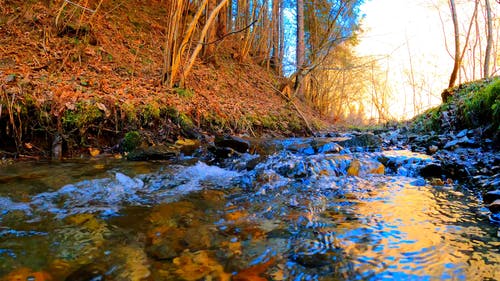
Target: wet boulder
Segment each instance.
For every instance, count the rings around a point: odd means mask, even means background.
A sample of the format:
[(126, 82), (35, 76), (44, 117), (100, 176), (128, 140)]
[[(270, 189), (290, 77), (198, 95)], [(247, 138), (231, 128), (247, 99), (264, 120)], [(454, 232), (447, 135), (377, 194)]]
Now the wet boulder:
[(229, 136), (225, 135), (226, 136), (217, 136), (214, 141), (215, 146), (219, 148), (229, 148), (240, 153), (245, 153), (246, 151), (247, 153), (250, 148), (250, 142), (241, 138), (233, 136)]
[(473, 139), (466, 136), (464, 136), (460, 138), (456, 138), (447, 142), (444, 146), (444, 149), (450, 149), (452, 150), (457, 147), (477, 147), (479, 146), (477, 142)]
[(334, 142), (327, 142), (316, 147), (315, 150), (319, 153), (325, 153), (323, 154), (332, 153), (337, 153), (344, 149), (343, 148), (343, 147), (338, 144)]
[(193, 139), (180, 139), (175, 142), (175, 146), (179, 149), (179, 151), (185, 155), (193, 155), (199, 148), (200, 150), (201, 143), (199, 140)]
[(127, 160), (132, 161), (139, 161), (162, 160), (170, 160), (174, 159), (179, 155), (179, 151), (175, 148), (169, 146), (160, 145), (156, 146), (153, 146), (145, 148), (138, 148), (134, 150), (127, 155)]
[(500, 199), (498, 199), (492, 202), (492, 203), (488, 205), (489, 210), (494, 213), (499, 213), (500, 211)]
[(419, 173), (422, 177), (427, 178), (438, 178), (442, 176), (443, 172), (444, 172), (442, 167), (441, 164), (437, 163), (429, 163), (421, 168), (419, 171)]
[(372, 133), (355, 133), (346, 135), (344, 139), (337, 141), (337, 144), (345, 148), (361, 148), (371, 150), (376, 150), (381, 148), (382, 142), (380, 137), (375, 135)]
[(73, 272), (68, 276), (64, 279), (67, 281), (78, 281), (99, 280), (107, 280), (107, 278), (105, 274), (106, 270), (102, 264), (93, 263), (82, 266)]
[(499, 190), (495, 190), (491, 191), (488, 192), (483, 195), (483, 202), (486, 204), (490, 204), (494, 202), (495, 201), (500, 199), (500, 188)]

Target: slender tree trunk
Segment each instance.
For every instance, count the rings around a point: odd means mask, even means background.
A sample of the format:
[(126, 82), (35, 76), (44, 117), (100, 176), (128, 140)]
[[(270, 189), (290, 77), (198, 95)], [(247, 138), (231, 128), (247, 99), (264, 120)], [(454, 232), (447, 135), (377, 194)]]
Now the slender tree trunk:
[(304, 0), (297, 0), (297, 36), (296, 53), (297, 73), (296, 84), (296, 92), (299, 97), (303, 97), (304, 93), (303, 92), (303, 71), (305, 60), (305, 43), (304, 20)]
[(284, 17), (283, 13), (284, 7), (284, 1), (280, 1), (280, 11), (281, 11), (279, 15), (279, 31), (280, 29), (279, 38), (280, 42), (279, 53), (279, 60), (281, 63), (280, 68), (281, 66), (281, 71), (279, 72), (282, 72), (283, 68), (282, 69), (282, 64), (284, 57), (284, 50), (285, 46), (284, 35)]
[(483, 77), (486, 78), (490, 76), (490, 61), (491, 53), (493, 42), (493, 30), (492, 21), (491, 8), (489, 0), (485, 0), (486, 7), (487, 33), (487, 43), (486, 47), (484, 64), (483, 71)]
[(272, 60), (271, 58), (272, 65), (278, 74), (281, 74), (281, 63), (279, 55), (280, 49), (280, 16), (281, 10), (280, 12), (281, 0), (273, 0), (272, 7)]
[(222, 0), (220, 4), (212, 10), (201, 32), (200, 36), (199, 41), (192, 53), (190, 58), (185, 68), (179, 85), (183, 88), (185, 85), (185, 80), (190, 72), (193, 65), (198, 55), (201, 50), (209, 29), (212, 26), (215, 19), (220, 10), (224, 7), (228, 0)]
[(232, 13), (233, 9), (233, 0), (229, 0), (228, 2), (227, 13), (227, 20), (226, 31), (233, 31), (233, 17)]
[(452, 72), (450, 77), (449, 84), (449, 88), (453, 87), (456, 81), (461, 62), (460, 39), (459, 26), (456, 9), (455, 1), (453, 0), (449, 0), (449, 2), (452, 18), (454, 29), (455, 47), (454, 64)]
[[(219, 12), (217, 23), (217, 28), (216, 33), (218, 38), (220, 38), (224, 36), (227, 32), (228, 28), (227, 29), (228, 21), (228, 7), (224, 8)], [(219, 3), (223, 1), (222, 0), (218, 0), (218, 4), (221, 4)]]
[[(213, 44), (207, 44), (216, 40), (217, 30), (217, 25), (213, 25), (208, 27), (208, 30), (207, 35), (205, 39), (202, 53), (205, 58), (209, 58), (209, 57), (213, 56), (215, 49), (215, 45)], [(215, 8), (217, 5), (217, 0), (209, 0), (207, 5), (206, 22), (208, 22), (208, 19), (212, 12)]]

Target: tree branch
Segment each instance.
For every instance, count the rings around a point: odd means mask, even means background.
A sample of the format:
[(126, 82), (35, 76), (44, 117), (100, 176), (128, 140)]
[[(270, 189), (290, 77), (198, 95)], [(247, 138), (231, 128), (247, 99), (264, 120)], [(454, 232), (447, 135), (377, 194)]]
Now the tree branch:
[(203, 45), (207, 45), (214, 44), (221, 41), (225, 38), (231, 35), (242, 32), (246, 30), (255, 24), (258, 20), (254, 20), (254, 21), (245, 27), (239, 30), (230, 32), (226, 34), (225, 34), (221, 37), (216, 40), (215, 40), (211, 42), (205, 43), (200, 43)]

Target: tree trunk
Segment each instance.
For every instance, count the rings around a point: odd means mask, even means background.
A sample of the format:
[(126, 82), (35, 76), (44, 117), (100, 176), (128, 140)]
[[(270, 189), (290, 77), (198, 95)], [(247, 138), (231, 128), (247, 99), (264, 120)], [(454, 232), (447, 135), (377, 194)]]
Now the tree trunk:
[[(217, 23), (217, 31), (216, 29), (217, 38), (221, 38), (227, 33), (228, 27), (227, 29), (228, 23), (228, 8), (226, 7), (219, 12)], [(223, 0), (218, 0), (218, 4), (220, 4), (222, 1)]]
[(455, 1), (453, 0), (449, 0), (449, 2), (453, 23), (454, 29), (455, 47), (454, 64), (452, 72), (450, 77), (449, 84), (449, 88), (453, 87), (456, 81), (461, 62), (460, 41), (459, 26), (456, 9)]
[(281, 0), (273, 0), (272, 7), (272, 58), (271, 60), (272, 66), (278, 74), (281, 74), (281, 63), (279, 55), (280, 49), (280, 13), (281, 13), (280, 9), (281, 3), (280, 5)]
[(296, 55), (297, 71), (296, 86), (295, 84), (297, 96), (302, 97), (304, 96), (303, 89), (303, 71), (305, 59), (305, 43), (304, 20), (304, 0), (297, 0), (297, 34)]
[[(203, 56), (206, 58), (210, 58), (214, 53), (215, 49), (215, 45), (213, 44), (208, 44), (216, 40), (217, 32), (217, 26), (212, 25), (208, 27), (208, 30), (207, 35), (204, 42), (205, 44), (203, 47)], [(208, 21), (208, 19), (211, 14), (217, 5), (217, 0), (209, 0), (208, 3), (206, 17), (206, 24)]]
[(198, 44), (196, 46), (183, 72), (180, 83), (180, 87), (185, 87), (185, 80), (190, 72), (193, 65), (198, 55), (202, 48), (204, 42), (207, 35), (208, 29), (212, 26), (214, 21), (216, 17), (219, 12), (228, 1), (229, 0), (221, 0), (221, 3), (216, 7), (213, 10), (210, 14), (201, 32)]
[(490, 75), (490, 61), (491, 53), (493, 42), (493, 36), (492, 31), (493, 33), (492, 19), (491, 8), (489, 0), (485, 0), (486, 11), (487, 29), (487, 43), (485, 53), (485, 57), (483, 71), (483, 77), (487, 79)]

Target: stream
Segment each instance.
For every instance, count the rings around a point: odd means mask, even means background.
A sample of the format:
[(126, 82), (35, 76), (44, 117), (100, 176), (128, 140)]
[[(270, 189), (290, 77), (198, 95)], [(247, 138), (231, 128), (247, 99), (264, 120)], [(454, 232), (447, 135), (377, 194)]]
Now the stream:
[(383, 150), (378, 148), (356, 147), (349, 149), (337, 144), (336, 139), (323, 139), (320, 145), (312, 146), (309, 139), (262, 140), (256, 152), (240, 154), (218, 161), (205, 157), (183, 156), (170, 161), (131, 162), (121, 159), (108, 158), (49, 162), (21, 162), (0, 168), (0, 280), (368, 280), (500, 280), (500, 226), (489, 220), (489, 213), (473, 190), (453, 180), (438, 182), (420, 177), (419, 170), (435, 160), (431, 156), (402, 149)]

